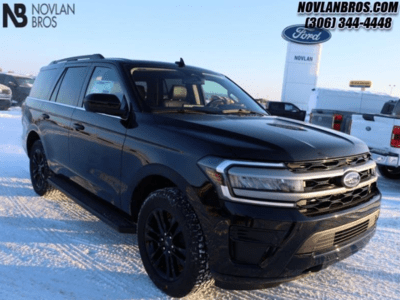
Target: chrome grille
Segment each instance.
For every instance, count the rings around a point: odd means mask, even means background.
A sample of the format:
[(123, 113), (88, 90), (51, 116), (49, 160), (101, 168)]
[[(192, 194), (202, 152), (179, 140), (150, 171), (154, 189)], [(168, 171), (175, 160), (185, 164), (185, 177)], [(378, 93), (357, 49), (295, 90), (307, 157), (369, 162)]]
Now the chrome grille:
[(335, 212), (350, 208), (365, 202), (369, 201), (371, 198), (379, 193), (375, 182), (371, 185), (360, 188), (343, 193), (307, 199), (299, 200), (297, 203), (297, 207), (299, 211), (303, 214), (307, 216), (316, 216)]
[(290, 171), (294, 172), (299, 173), (314, 171), (325, 171), (339, 169), (348, 166), (357, 166), (365, 163), (372, 159), (370, 153), (364, 153), (364, 154), (353, 156), (341, 158), (324, 160), (312, 161), (308, 161), (292, 163), (286, 163), (286, 165)]
[[(305, 186), (304, 191), (307, 192), (312, 192), (322, 190), (327, 190), (335, 188), (342, 187), (342, 185), (341, 180), (342, 176), (335, 176), (337, 177), (325, 178), (318, 178), (307, 180), (305, 180)], [(359, 172), (361, 178), (360, 183), (364, 182), (370, 179), (372, 175), (372, 173), (370, 169)]]

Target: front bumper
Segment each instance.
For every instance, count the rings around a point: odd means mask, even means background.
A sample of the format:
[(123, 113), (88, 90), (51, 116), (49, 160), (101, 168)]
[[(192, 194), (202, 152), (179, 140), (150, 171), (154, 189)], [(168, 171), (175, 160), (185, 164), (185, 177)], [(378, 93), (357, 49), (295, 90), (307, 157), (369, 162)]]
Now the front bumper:
[[(296, 209), (267, 207), (225, 201), (225, 208), (219, 213), (213, 212), (213, 220), (203, 225), (207, 240), (210, 268), (217, 286), (228, 289), (255, 289), (273, 286), (284, 282), (293, 280), (323, 269), (330, 265), (351, 255), (364, 247), (375, 233), (377, 219), (379, 214), (381, 194), (379, 193), (367, 202), (340, 212), (312, 217), (306, 217)], [(336, 235), (340, 236), (347, 229), (347, 238), (338, 242), (327, 243), (324, 247), (312, 247), (312, 240), (315, 236), (315, 243), (321, 243), (321, 232), (329, 233), (325, 242)], [(365, 227), (366, 219), (369, 223)]]
[(11, 98), (7, 97), (4, 97), (0, 96), (0, 108), (7, 109), (11, 106)]
[(213, 272), (213, 274), (217, 286), (226, 289), (246, 290), (267, 288), (276, 286), (282, 283), (298, 279), (324, 269), (333, 264), (350, 256), (365, 247), (374, 234), (375, 232), (375, 227), (361, 237), (353, 242), (340, 248), (319, 254), (294, 255), (287, 266), (285, 270), (303, 270), (301, 274), (290, 276), (283, 276), (275, 278), (263, 278), (245, 277), (226, 275)]

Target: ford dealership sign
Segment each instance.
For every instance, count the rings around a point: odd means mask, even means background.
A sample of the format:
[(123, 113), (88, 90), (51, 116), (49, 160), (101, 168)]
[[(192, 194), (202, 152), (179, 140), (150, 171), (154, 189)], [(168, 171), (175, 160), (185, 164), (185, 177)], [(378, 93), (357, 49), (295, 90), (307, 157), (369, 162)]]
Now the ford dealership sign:
[(327, 41), (331, 38), (331, 34), (328, 30), (317, 28), (307, 28), (303, 25), (293, 25), (285, 28), (282, 33), (282, 37), (286, 40), (291, 42), (303, 44), (315, 44), (322, 43)]

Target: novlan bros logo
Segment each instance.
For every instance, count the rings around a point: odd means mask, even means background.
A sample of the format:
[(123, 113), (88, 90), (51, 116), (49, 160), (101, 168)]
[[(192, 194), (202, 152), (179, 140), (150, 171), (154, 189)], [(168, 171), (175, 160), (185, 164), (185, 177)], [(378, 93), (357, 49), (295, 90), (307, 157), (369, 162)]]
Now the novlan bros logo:
[[(14, 11), (12, 10), (8, 4), (3, 4), (3, 28), (7, 28), (8, 26), (8, 19), (10, 18), (16, 28), (18, 28), (25, 27), (28, 23), (28, 19), (26, 15), (26, 7), (24, 4), (16, 3), (18, 4), (14, 4)], [(19, 22), (18, 19), (22, 19)]]
[[(58, 4), (32, 4), (32, 12), (30, 17), (30, 21), (32, 28), (57, 28), (57, 16), (62, 15), (75, 15), (75, 4)], [(11, 21), (15, 28), (22, 28), (27, 26), (29, 22), (29, 17), (28, 19), (26, 5), (21, 3), (17, 3), (12, 6), (3, 2), (3, 10), (2, 14), (3, 20), (3, 28), (9, 28), (9, 21)]]

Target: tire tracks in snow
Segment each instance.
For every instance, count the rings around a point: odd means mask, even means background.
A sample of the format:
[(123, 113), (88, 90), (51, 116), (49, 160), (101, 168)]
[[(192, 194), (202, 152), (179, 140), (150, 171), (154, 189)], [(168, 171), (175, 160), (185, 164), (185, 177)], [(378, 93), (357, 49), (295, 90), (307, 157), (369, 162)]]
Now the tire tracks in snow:
[[(79, 246), (74, 245), (77, 240), (72, 237), (65, 241), (65, 234), (58, 231), (43, 229), (41, 219), (30, 207), (30, 205), (25, 203), (17, 198), (12, 202), (20, 213), (25, 217), (29, 218), (29, 223), (35, 227), (40, 235), (46, 240), (52, 244), (56, 245), (56, 249), (70, 261), (70, 264), (86, 270), (95, 270), (100, 272), (96, 273), (96, 277), (100, 277), (108, 286), (114, 289), (118, 287), (121, 290), (129, 290), (132, 285), (132, 281), (128, 279), (121, 280), (124, 276), (117, 278), (114, 273), (119, 269), (115, 265), (115, 260), (110, 258), (116, 258), (121, 261), (121, 255), (106, 255), (110, 250), (112, 254), (114, 249), (104, 249), (104, 247), (93, 245), (91, 241), (87, 239), (79, 238), (80, 241)], [(127, 240), (121, 237), (121, 234), (104, 224), (91, 214), (82, 208), (66, 196), (60, 193), (60, 196), (49, 198), (31, 197), (37, 201), (46, 201), (48, 206), (49, 202), (55, 208), (62, 210), (62, 215), (67, 216), (74, 220), (85, 221), (89, 220), (91, 221), (96, 220), (96, 223), (88, 225), (94, 231), (98, 230), (107, 235), (109, 239), (120, 241)], [(92, 252), (106, 254), (104, 257), (105, 262), (101, 263), (88, 254)], [(128, 272), (130, 268), (125, 268), (125, 272)], [(135, 266), (139, 262), (136, 259)], [(70, 202), (67, 206), (64, 204)], [(96, 233), (92, 236), (96, 237)], [(62, 222), (63, 220), (57, 221)]]

